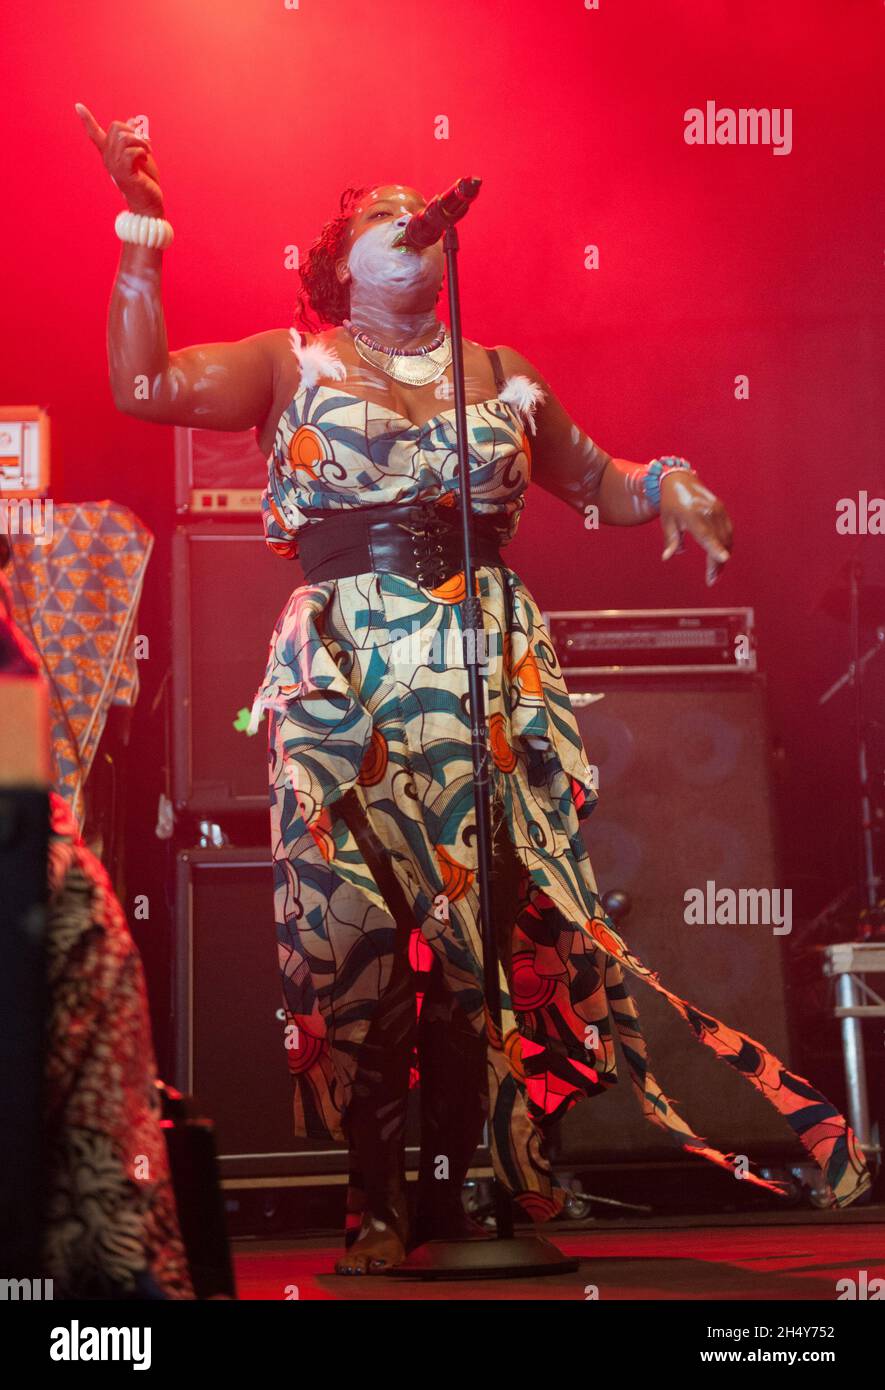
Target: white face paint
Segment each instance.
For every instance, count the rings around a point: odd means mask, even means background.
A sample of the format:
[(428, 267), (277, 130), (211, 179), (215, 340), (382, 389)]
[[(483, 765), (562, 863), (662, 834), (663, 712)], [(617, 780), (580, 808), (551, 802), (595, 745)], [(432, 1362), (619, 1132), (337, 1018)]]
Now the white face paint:
[(166, 375), (171, 399), (175, 400), (180, 393), (185, 387), (187, 383), (186, 373), (179, 367), (173, 364), (169, 366), (168, 370)]
[(226, 379), (229, 374), (226, 368), (220, 364), (210, 364), (205, 369), (202, 376), (192, 383), (192, 391), (197, 392), (217, 385)]
[(440, 269), (438, 259), (407, 248), (395, 248), (391, 245), (409, 220), (406, 214), (392, 222), (388, 221), (371, 227), (356, 240), (349, 254), (348, 264), (352, 277), (351, 297), (363, 298), (403, 290), (413, 292), (423, 287), (436, 292), (440, 282)]
[(121, 270), (117, 277), (115, 288), (124, 299), (131, 300), (144, 295), (153, 293), (159, 286), (159, 277), (156, 271), (149, 269), (141, 273), (133, 271)]
[(407, 345), (425, 338), (434, 331), (438, 320), (436, 305), (442, 277), (443, 261), (438, 245), (420, 252), (407, 248), (395, 248), (392, 244), (407, 223), (410, 214), (404, 213), (398, 217), (377, 222), (355, 240), (348, 256), (350, 274), (350, 318), (354, 324), (388, 342)]

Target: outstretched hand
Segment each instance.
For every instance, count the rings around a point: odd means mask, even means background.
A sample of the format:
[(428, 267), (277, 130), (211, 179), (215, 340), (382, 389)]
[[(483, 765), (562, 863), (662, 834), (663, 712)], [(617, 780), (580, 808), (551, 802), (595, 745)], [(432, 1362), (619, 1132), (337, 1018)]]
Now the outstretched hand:
[(119, 189), (132, 212), (160, 217), (164, 216), (164, 205), (157, 166), (152, 154), (150, 140), (135, 133), (135, 119), (124, 122), (113, 120), (105, 132), (86, 106), (75, 102), (75, 109), (89, 138), (98, 150), (113, 181)]
[(682, 470), (666, 473), (661, 484), (661, 503), (660, 518), (666, 544), (661, 558), (666, 561), (684, 549), (685, 536), (690, 533), (706, 553), (706, 582), (709, 587), (715, 582), (723, 566), (729, 560), (733, 542), (732, 524), (727, 511), (722, 502), (692, 473)]

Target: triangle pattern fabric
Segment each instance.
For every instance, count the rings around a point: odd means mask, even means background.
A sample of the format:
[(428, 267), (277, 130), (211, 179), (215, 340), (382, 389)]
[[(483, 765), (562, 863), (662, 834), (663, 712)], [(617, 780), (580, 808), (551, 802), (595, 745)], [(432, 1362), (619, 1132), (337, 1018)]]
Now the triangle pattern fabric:
[(33, 544), (26, 535), (18, 538), (16, 564), (8, 569), (15, 619), (40, 653), (49, 682), (52, 717), (51, 741), (56, 790), (65, 799), (81, 831), (85, 809), (83, 790), (112, 704), (134, 705), (140, 688), (135, 652), (136, 615), (155, 537), (131, 510), (108, 499), (97, 502), (53, 504), (48, 544)]

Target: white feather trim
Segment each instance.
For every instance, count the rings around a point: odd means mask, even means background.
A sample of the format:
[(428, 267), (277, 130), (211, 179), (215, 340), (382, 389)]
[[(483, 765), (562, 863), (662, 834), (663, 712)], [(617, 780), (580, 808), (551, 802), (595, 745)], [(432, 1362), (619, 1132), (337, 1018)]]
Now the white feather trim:
[(539, 385), (523, 374), (516, 374), (507, 378), (499, 398), (502, 402), (513, 405), (519, 412), (533, 434), (536, 432), (534, 413), (537, 406), (543, 403), (546, 398), (544, 391)]
[(280, 713), (286, 714), (288, 707), (288, 700), (280, 694), (265, 696), (259, 694), (255, 699), (252, 706), (246, 732), (250, 735), (257, 734), (265, 709), (273, 709)]
[(298, 360), (301, 370), (301, 381), (306, 387), (314, 386), (321, 376), (330, 377), (334, 380), (344, 380), (346, 376), (346, 368), (335, 349), (316, 343), (304, 346), (299, 331), (292, 326), (289, 331), (291, 349)]

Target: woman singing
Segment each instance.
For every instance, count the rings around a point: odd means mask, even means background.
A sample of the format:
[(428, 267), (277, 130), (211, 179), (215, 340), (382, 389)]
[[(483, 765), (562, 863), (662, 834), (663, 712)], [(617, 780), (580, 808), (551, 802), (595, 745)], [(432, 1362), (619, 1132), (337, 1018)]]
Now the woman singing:
[[(525, 1211), (538, 1220), (556, 1214), (562, 1197), (544, 1153), (543, 1134), (573, 1104), (615, 1082), (614, 1026), (620, 1036), (642, 1112), (690, 1150), (732, 1170), (734, 1161), (708, 1147), (674, 1109), (652, 1074), (625, 972), (641, 978), (684, 1017), (690, 1034), (738, 1071), (783, 1113), (825, 1175), (834, 1203), (846, 1204), (869, 1184), (868, 1173), (844, 1118), (762, 1046), (677, 997), (631, 953), (602, 909), (579, 827), (597, 799), (565, 685), (535, 601), (504, 560), (532, 480), (586, 517), (616, 526), (661, 520), (666, 561), (691, 537), (703, 548), (710, 584), (730, 554), (731, 528), (725, 509), (681, 458), (638, 464), (610, 457), (570, 418), (539, 371), (513, 348), (464, 343), (468, 429), (492, 758), (495, 921), (502, 959), (503, 1037), (493, 1033), (484, 1008), (467, 680), (460, 640), (461, 573), (450, 339), (436, 312), (445, 268), (440, 243), (418, 252), (394, 244), (424, 199), (398, 183), (350, 190), (304, 260), (300, 331), (276, 329), (236, 342), (167, 350), (160, 285), (162, 249), (171, 238), (150, 144), (124, 122), (103, 131), (84, 107), (77, 110), (134, 216), (117, 219), (123, 250), (110, 305), (109, 352), (113, 399), (122, 411), (161, 423), (234, 430), (254, 427), (270, 468), (262, 515), (268, 545), (284, 559), (298, 556), (305, 577), (277, 621), (250, 728), (268, 711), (275, 904), (297, 1134), (347, 1140), (351, 1158), (347, 1238), (339, 1272), (372, 1273), (395, 1266), (415, 1240), (469, 1233), (460, 1190), (487, 1116), (496, 1172)], [(405, 1108), (415, 1055), (421, 1082), (422, 1141), (415, 1219), (408, 1227), (403, 1169)]]

